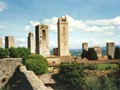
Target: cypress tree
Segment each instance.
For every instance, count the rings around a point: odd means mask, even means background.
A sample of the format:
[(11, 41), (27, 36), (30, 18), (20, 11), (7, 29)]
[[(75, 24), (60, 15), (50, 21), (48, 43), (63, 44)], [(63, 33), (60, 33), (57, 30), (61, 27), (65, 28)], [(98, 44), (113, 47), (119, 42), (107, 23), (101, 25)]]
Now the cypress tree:
[(96, 51), (95, 52), (94, 48), (89, 48), (87, 52), (87, 57), (85, 57), (89, 60), (97, 60), (98, 58)]
[(82, 60), (84, 58), (86, 58), (87, 51), (84, 49), (81, 55)]
[(115, 48), (114, 58), (116, 59), (120, 59), (120, 48), (118, 47)]

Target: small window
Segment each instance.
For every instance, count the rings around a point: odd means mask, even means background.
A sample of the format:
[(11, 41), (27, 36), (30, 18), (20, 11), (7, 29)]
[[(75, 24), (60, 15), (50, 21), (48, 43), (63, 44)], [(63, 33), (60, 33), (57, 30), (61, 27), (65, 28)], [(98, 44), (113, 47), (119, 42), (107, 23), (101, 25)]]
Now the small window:
[(45, 30), (42, 30), (42, 39), (45, 40), (46, 38), (46, 34)]

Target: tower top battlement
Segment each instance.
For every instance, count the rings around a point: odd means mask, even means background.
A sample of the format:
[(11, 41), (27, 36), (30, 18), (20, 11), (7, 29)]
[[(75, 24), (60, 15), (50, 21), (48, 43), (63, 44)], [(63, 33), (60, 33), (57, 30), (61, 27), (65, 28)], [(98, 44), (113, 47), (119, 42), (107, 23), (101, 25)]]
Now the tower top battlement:
[(33, 33), (31, 32), (29, 32), (29, 36), (33, 36)]
[(67, 17), (65, 16), (63, 17), (62, 17), (58, 19), (58, 23), (61, 22), (67, 22)]
[(42, 25), (38, 25), (34, 26), (37, 27), (35, 28), (40, 27), (41, 30), (44, 30), (42, 29), (47, 30), (48, 29), (48, 25), (40, 24)]

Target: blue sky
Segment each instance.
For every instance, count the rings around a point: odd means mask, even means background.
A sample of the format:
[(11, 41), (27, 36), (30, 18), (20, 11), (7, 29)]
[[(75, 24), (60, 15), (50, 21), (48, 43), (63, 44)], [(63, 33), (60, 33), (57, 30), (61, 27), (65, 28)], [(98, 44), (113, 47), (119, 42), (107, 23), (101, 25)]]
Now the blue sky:
[(106, 42), (115, 42), (117, 46), (118, 45), (120, 44), (120, 5), (119, 0), (0, 0), (0, 37), (10, 36), (14, 36), (15, 40), (16, 46), (27, 46), (27, 40), (28, 32), (35, 32), (34, 27), (36, 25), (40, 23), (42, 18), (42, 22), (49, 25), (50, 48), (57, 47), (57, 27), (56, 23), (58, 18), (63, 16), (66, 15), (68, 19), (69, 25), (69, 47), (72, 48), (81, 48), (81, 44), (84, 42), (88, 42), (90, 47), (93, 46), (101, 46), (101, 47), (106, 45)]

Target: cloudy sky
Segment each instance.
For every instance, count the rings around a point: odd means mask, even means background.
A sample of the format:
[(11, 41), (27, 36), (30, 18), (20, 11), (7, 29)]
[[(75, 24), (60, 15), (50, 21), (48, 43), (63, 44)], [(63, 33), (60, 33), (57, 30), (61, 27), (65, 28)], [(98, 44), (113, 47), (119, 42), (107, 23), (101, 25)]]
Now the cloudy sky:
[(116, 45), (120, 45), (120, 1), (118, 0), (0, 0), (0, 37), (10, 36), (14, 36), (15, 37), (15, 41), (16, 47), (19, 46), (23, 46), (27, 47), (27, 40), (28, 32), (35, 32), (34, 26), (41, 23), (41, 20), (43, 24), (48, 24), (49, 28), (50, 48), (57, 47), (57, 27), (56, 23), (58, 18), (63, 16), (66, 15), (69, 23), (69, 47), (73, 49), (79, 48), (83, 47), (80, 45), (84, 42), (88, 42), (90, 47), (93, 46), (100, 46), (102, 47), (106, 45), (106, 42), (115, 42)]

